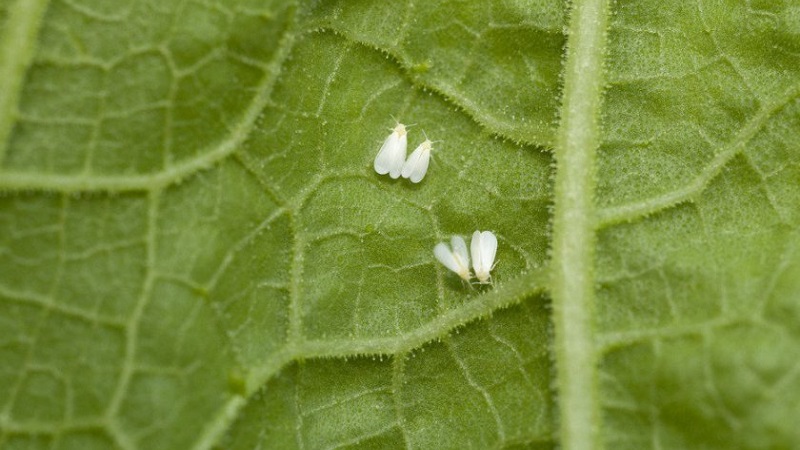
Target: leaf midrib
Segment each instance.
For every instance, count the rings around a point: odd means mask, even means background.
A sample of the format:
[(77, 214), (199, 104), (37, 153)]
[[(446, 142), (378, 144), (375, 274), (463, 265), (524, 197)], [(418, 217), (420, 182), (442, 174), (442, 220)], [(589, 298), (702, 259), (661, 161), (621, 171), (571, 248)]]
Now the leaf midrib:
[(609, 10), (608, 0), (574, 0), (569, 24), (560, 125), (557, 133), (551, 276), (551, 290), (555, 339), (554, 345), (560, 445), (567, 450), (594, 448), (600, 420), (597, 380), (596, 352), (594, 346), (594, 253), (596, 244), (594, 192), (596, 181), (596, 155), (600, 140), (600, 116), (604, 78), (603, 67), (606, 50), (606, 33)]

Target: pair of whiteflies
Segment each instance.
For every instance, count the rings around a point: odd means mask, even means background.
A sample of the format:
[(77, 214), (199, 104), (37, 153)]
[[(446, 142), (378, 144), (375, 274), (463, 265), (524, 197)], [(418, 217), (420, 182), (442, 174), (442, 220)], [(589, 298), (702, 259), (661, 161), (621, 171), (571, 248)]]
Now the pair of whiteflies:
[(457, 235), (452, 237), (450, 248), (444, 242), (437, 244), (434, 248), (434, 254), (438, 261), (450, 270), (458, 274), (460, 278), (469, 283), (472, 278), (470, 271), (470, 254), (475, 277), (481, 285), (491, 283), (491, 271), (494, 266), (497, 247), (497, 237), (490, 231), (474, 231), (470, 245), (470, 253), (467, 252), (466, 243), (462, 237)]
[(413, 183), (419, 183), (424, 177), (429, 166), (432, 147), (432, 143), (425, 135), (425, 139), (406, 160), (407, 146), (407, 131), (405, 125), (398, 122), (392, 132), (385, 140), (374, 161), (374, 169), (380, 176), (388, 173), (391, 178), (396, 179), (401, 176), (408, 179)]

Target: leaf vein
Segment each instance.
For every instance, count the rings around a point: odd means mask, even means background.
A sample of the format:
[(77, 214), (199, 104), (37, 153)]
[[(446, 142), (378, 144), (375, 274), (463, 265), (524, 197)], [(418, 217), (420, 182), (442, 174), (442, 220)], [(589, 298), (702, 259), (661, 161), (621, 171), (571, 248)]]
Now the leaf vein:
[(776, 98), (765, 104), (741, 130), (736, 134), (732, 140), (719, 151), (709, 164), (705, 166), (699, 174), (687, 184), (680, 188), (656, 197), (624, 205), (607, 207), (598, 211), (598, 228), (604, 228), (622, 222), (632, 222), (673, 207), (681, 203), (694, 201), (722, 171), (733, 158), (744, 151), (748, 143), (762, 130), (765, 125), (785, 107), (800, 96), (800, 83), (796, 83)]
[(34, 56), (39, 32), (43, 18), (48, 8), (49, 0), (17, 0), (8, 10), (5, 33), (0, 38), (0, 166), (6, 154), (12, 130), (16, 120), (16, 116), (21, 95), (23, 82)]

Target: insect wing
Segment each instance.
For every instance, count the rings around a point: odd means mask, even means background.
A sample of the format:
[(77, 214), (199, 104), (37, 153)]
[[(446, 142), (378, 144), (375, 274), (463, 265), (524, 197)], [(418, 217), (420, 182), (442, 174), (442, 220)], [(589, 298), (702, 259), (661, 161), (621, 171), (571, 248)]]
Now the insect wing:
[(430, 148), (426, 148), (422, 150), (421, 154), (415, 164), (414, 169), (410, 174), (409, 180), (413, 183), (419, 183), (424, 177), (426, 173), (429, 166), (430, 158)]
[(398, 152), (399, 140), (399, 136), (393, 132), (386, 138), (377, 155), (374, 161), (374, 168), (377, 173), (383, 175), (389, 173), (393, 167), (394, 155)]
[(466, 244), (463, 238), (459, 236), (453, 236), (451, 239), (451, 244), (453, 253), (460, 264), (462, 266), (459, 273), (462, 271), (469, 271), (469, 256)]
[[(390, 167), (389, 174), (391, 178), (395, 179), (399, 178), (406, 160), (407, 144), (407, 134), (402, 134), (397, 137), (397, 143), (391, 156)], [(395, 135), (398, 133), (392, 133)]]
[(470, 245), (470, 249), (472, 258), (472, 262), (475, 273), (478, 278), (483, 278), (486, 271), (483, 266), (482, 250), (483, 250), (481, 243), (482, 237), (480, 231), (475, 231), (473, 234)]
[(470, 248), (473, 261), (473, 267), (476, 277), (483, 283), (487, 282), (490, 277), (490, 272), (494, 262), (497, 246), (497, 240), (495, 235), (489, 231), (480, 232), (475, 230), (472, 237)]
[(434, 250), (434, 254), (438, 261), (450, 270), (457, 273), (461, 270), (452, 251), (444, 243), (440, 243), (435, 246)]
[(421, 144), (414, 150), (405, 163), (401, 175), (405, 178), (409, 178), (411, 182), (416, 183), (420, 182), (424, 177), (428, 169), (430, 158), (430, 147), (424, 144)]
[(422, 152), (423, 147), (421, 143), (411, 154), (405, 162), (402, 171), (401, 176), (404, 178), (409, 178), (415, 167), (418, 162)]
[(481, 233), (481, 264), (487, 273), (491, 270), (493, 266), (497, 248), (497, 237), (490, 231), (485, 231)]

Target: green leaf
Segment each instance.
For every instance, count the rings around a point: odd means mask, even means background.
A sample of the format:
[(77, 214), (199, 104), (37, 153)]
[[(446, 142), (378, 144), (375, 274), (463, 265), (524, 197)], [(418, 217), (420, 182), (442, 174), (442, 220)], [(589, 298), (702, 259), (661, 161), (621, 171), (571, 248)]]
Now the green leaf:
[[(800, 8), (792, 1), (631, 1), (433, 2), (213, 0), (203, 1), (0, 0), (0, 447), (78, 449), (347, 448), (675, 448), (724, 449), (797, 448), (800, 434), (794, 423), (800, 402)], [(434, 244), (478, 229), (495, 231), (500, 243), (491, 286), (468, 287), (433, 258)], [(371, 162), (395, 120), (408, 124), (412, 149), (427, 135), (435, 142), (430, 171), (419, 185), (375, 174)]]

